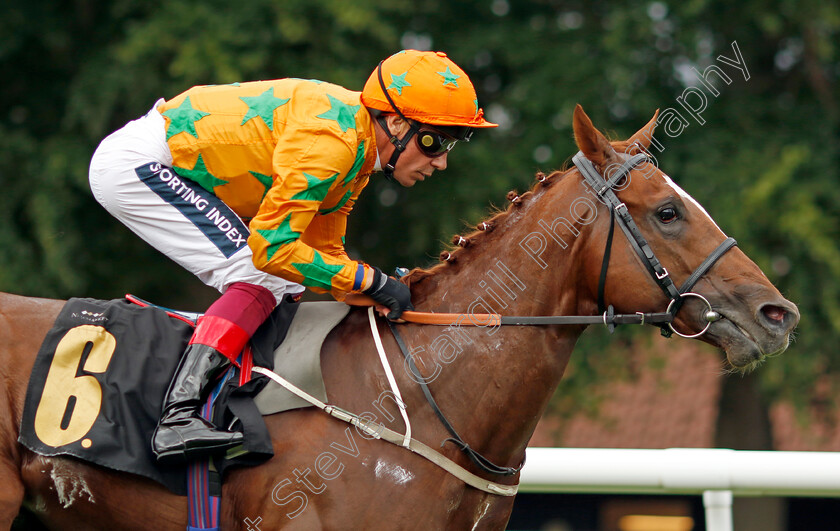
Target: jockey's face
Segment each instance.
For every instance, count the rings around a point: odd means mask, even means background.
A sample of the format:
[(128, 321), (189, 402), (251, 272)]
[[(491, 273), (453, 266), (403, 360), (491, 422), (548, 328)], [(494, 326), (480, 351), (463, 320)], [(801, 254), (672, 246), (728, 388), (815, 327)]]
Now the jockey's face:
[[(404, 187), (412, 187), (417, 181), (422, 181), (431, 176), (435, 170), (444, 170), (447, 166), (448, 153), (433, 157), (426, 156), (420, 149), (415, 139), (416, 135), (408, 143), (407, 147), (400, 155), (397, 161), (394, 172), (394, 179)], [(411, 126), (398, 116), (389, 114), (386, 118), (391, 133), (401, 140), (409, 130)], [(384, 164), (389, 160), (395, 148), (387, 139), (387, 134), (382, 142), (377, 134), (377, 143), (380, 159)]]

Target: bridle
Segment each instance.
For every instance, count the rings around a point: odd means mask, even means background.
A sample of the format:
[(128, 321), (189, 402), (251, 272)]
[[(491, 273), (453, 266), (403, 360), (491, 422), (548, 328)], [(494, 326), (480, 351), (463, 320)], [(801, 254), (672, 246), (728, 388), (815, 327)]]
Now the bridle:
[[(659, 326), (664, 336), (669, 337), (674, 333), (682, 337), (693, 338), (703, 335), (712, 323), (722, 318), (705, 297), (690, 290), (703, 275), (729, 250), (737, 244), (735, 238), (727, 237), (694, 271), (678, 289), (666, 269), (662, 265), (639, 229), (625, 205), (617, 196), (614, 189), (639, 163), (650, 163), (650, 159), (639, 145), (641, 153), (630, 156), (607, 178), (601, 175), (592, 163), (579, 151), (572, 159), (587, 184), (609, 209), (610, 222), (599, 281), (597, 299), (599, 316), (502, 316), (494, 314), (467, 314), (472, 323), (467, 323), (463, 314), (430, 314), (412, 311), (403, 312), (403, 319), (408, 322), (454, 326), (474, 324), (478, 326), (576, 324), (605, 324), (611, 332), (617, 324), (648, 324)], [(604, 293), (616, 220), (654, 281), (670, 300), (665, 311), (656, 313), (615, 314), (613, 305), (605, 306)], [(411, 371), (430, 405), (451, 436), (443, 442), (453, 443), (484, 471), (495, 475), (512, 476), (521, 471), (524, 461), (517, 467), (504, 467), (495, 464), (469, 446), (459, 435), (438, 406), (394, 323), (386, 320)], [(704, 315), (706, 326), (696, 334), (684, 334), (674, 328), (673, 323), (686, 297), (697, 297), (707, 306)]]
[[(701, 277), (706, 274), (725, 253), (738, 244), (734, 238), (728, 237), (716, 247), (677, 289), (668, 272), (658, 259), (636, 224), (625, 205), (617, 196), (614, 189), (635, 167), (644, 162), (649, 163), (650, 158), (643, 153), (630, 156), (606, 180), (580, 151), (573, 157), (573, 161), (583, 177), (585, 182), (610, 210), (610, 225), (603, 257), (597, 293), (598, 315), (584, 315), (514, 316), (494, 314), (463, 314), (404, 311), (402, 319), (406, 322), (447, 326), (470, 326), (493, 327), (504, 325), (577, 325), (604, 324), (612, 332), (618, 324), (648, 324), (658, 326), (666, 337), (676, 334), (682, 337), (695, 338), (704, 334), (712, 323), (723, 317), (712, 308), (710, 301), (700, 294), (690, 291)], [(665, 312), (616, 314), (612, 305), (605, 305), (604, 294), (616, 220), (636, 253), (652, 278), (669, 300)], [(703, 317), (707, 324), (701, 331), (693, 334), (686, 334), (674, 329), (673, 322), (687, 297), (699, 298), (707, 307)], [(346, 302), (351, 304), (372, 305), (372, 301), (348, 295)]]
[[(612, 244), (613, 234), (616, 220), (653, 280), (670, 300), (666, 310), (658, 322), (648, 321), (648, 324), (654, 324), (661, 327), (663, 335), (669, 338), (673, 332), (682, 337), (692, 338), (701, 336), (706, 332), (711, 324), (721, 318), (720, 314), (714, 311), (708, 300), (701, 295), (690, 291), (697, 281), (729, 250), (738, 244), (734, 238), (728, 237), (703, 261), (678, 289), (667, 271), (658, 260), (630, 214), (626, 206), (617, 196), (614, 189), (640, 163), (650, 163), (650, 159), (644, 152), (630, 156), (607, 179), (599, 173), (591, 161), (586, 158), (581, 151), (573, 157), (573, 161), (586, 182), (610, 210), (610, 226), (603, 258), (597, 297), (599, 313), (610, 312), (612, 307), (604, 308), (604, 291)], [(703, 330), (694, 334), (684, 334), (674, 329), (673, 322), (686, 297), (695, 297), (703, 301), (708, 309), (703, 316), (707, 322)]]

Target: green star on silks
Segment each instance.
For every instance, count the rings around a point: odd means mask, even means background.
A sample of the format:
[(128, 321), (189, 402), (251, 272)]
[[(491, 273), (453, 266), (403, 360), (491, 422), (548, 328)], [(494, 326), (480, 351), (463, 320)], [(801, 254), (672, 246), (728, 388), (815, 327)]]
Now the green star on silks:
[(186, 177), (196, 182), (203, 188), (209, 192), (215, 194), (214, 188), (228, 183), (228, 181), (213, 176), (207, 169), (201, 154), (199, 154), (193, 169), (182, 168), (178, 167), (174, 168), (179, 175)]
[(273, 179), (271, 175), (262, 174), (254, 171), (249, 170), (249, 172), (254, 178), (258, 180), (265, 189), (261, 197), (261, 200), (265, 198), (265, 196), (273, 183)]
[(245, 125), (245, 123), (254, 118), (260, 117), (269, 129), (273, 131), (273, 117), (275, 109), (284, 105), (289, 101), (289, 98), (278, 98), (274, 96), (274, 86), (267, 90), (258, 96), (252, 97), (240, 97), (249, 107), (248, 111), (245, 115), (240, 125)]
[(343, 181), (343, 185), (346, 186), (357, 176), (365, 161), (364, 157), (365, 143), (363, 140), (357, 147), (357, 151), (354, 163), (350, 170), (348, 172)]
[(325, 262), (318, 251), (315, 251), (312, 263), (292, 263), (291, 265), (297, 269), (304, 277), (301, 283), (305, 286), (310, 287), (318, 287), (324, 289), (332, 289), (331, 279), (345, 266), (341, 265), (330, 265)]
[(443, 85), (451, 84), (458, 88), (457, 79), (462, 76), (453, 73), (447, 65), (445, 72), (436, 72), (437, 74), (442, 75), (444, 79), (443, 81)]
[(355, 128), (355, 114), (360, 109), (360, 105), (349, 105), (328, 94), (327, 95), (331, 105), (331, 109), (315, 117), (320, 118), (327, 119), (336, 121), (344, 133), (350, 128)]
[(291, 200), (308, 200), (321, 202), (326, 196), (329, 191), (331, 185), (335, 181), (339, 174), (337, 173), (331, 177), (322, 180), (317, 177), (304, 172), (303, 175), (307, 181), (307, 188), (291, 197)]
[(198, 136), (195, 127), (195, 122), (210, 114), (193, 108), (190, 101), (190, 97), (188, 95), (183, 102), (176, 108), (170, 109), (161, 113), (165, 116), (170, 119), (170, 124), (167, 130), (166, 139), (168, 140), (173, 136), (182, 132), (186, 132), (198, 139)]
[(331, 213), (335, 211), (344, 206), (349, 199), (353, 192), (352, 188), (346, 192), (343, 197), (339, 200), (337, 204), (331, 208), (319, 210), (318, 213), (322, 215), (326, 215)]
[(388, 89), (395, 88), (400, 96), (402, 92), (402, 88), (412, 86), (411, 84), (406, 81), (406, 77), (408, 72), (407, 71), (402, 74), (398, 75), (390, 74), (392, 82), (387, 88)]
[(271, 260), (274, 255), (281, 246), (296, 240), (300, 237), (300, 233), (291, 229), (290, 225), (291, 217), (291, 212), (280, 224), (276, 229), (258, 229), (257, 231), (269, 244), (267, 251), (267, 260)]

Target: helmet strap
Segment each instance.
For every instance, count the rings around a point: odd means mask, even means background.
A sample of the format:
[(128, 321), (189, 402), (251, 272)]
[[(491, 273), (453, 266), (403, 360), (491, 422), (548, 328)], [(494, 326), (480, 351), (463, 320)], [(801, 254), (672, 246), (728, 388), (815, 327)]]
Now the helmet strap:
[(401, 140), (391, 133), (386, 121), (385, 117), (380, 115), (377, 120), (389, 137), (389, 141), (393, 144), (394, 150), (390, 159), (383, 168), (384, 175), (390, 182), (395, 182), (394, 173), (398, 158), (407, 147), (410, 140), (419, 130), (419, 128), (414, 121), (406, 118), (389, 95), (382, 76), (382, 61), (380, 61), (377, 70), (378, 81), (383, 92), (390, 105), (397, 115), (409, 125), (409, 130)]
[(383, 171), (386, 177), (389, 181), (396, 182), (393, 175), (398, 158), (407, 147), (410, 140), (416, 133), (419, 129), (412, 125), (409, 130), (402, 139), (392, 134), (389, 128), (385, 117), (381, 116), (376, 119), (380, 125), (389, 136), (389, 141), (393, 144), (394, 149), (388, 162), (383, 167)]

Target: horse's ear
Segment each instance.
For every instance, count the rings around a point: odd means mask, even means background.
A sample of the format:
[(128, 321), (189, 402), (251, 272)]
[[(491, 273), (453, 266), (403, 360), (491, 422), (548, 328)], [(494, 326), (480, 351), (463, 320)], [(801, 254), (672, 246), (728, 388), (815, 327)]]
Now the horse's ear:
[(573, 121), (573, 126), (574, 134), (577, 146), (589, 160), (602, 169), (606, 167), (610, 164), (619, 160), (619, 157), (606, 138), (602, 133), (595, 128), (591, 120), (586, 114), (580, 104), (577, 104), (574, 112)]
[(640, 144), (645, 150), (649, 149), (657, 123), (659, 109), (657, 109), (652, 118), (645, 126), (630, 137), (626, 142), (630, 145), (636, 143)]

